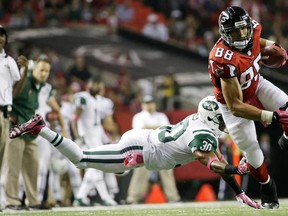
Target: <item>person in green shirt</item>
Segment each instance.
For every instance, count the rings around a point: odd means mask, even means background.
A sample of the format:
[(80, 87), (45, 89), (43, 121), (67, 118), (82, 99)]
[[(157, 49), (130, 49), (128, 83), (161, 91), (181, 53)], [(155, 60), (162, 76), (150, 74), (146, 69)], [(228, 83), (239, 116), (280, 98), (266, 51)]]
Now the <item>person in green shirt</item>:
[[(17, 210), (24, 209), (28, 207), (22, 206), (18, 196), (19, 184), (19, 175), (22, 174), (24, 182), (25, 193), (29, 203), (29, 208), (40, 208), (40, 202), (37, 197), (37, 186), (38, 164), (38, 147), (35, 141), (36, 136), (27, 136), (14, 139), (16, 140), (9, 139), (7, 145), (5, 152), (5, 156), (7, 168), (6, 177), (6, 184), (5, 188), (6, 192), (6, 208)], [(12, 112), (10, 121), (12, 126), (14, 125), (23, 123), (30, 119), (38, 107), (38, 95), (41, 88), (45, 83), (49, 76), (51, 68), (50, 62), (45, 58), (37, 60), (33, 67), (32, 71), (28, 71), (28, 61), (26, 57), (22, 57), (22, 61), (26, 64), (24, 74), (18, 83), (15, 85), (13, 93), (13, 101)]]

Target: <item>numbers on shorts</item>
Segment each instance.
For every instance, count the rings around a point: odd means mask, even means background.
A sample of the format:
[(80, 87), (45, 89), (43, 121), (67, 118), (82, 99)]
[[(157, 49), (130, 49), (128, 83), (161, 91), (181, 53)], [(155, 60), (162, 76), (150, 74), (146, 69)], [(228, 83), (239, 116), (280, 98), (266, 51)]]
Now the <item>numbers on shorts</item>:
[(158, 134), (158, 138), (162, 143), (166, 143), (168, 142), (177, 140), (186, 130), (188, 126), (190, 120), (186, 119), (177, 124), (173, 126), (166, 126), (160, 127), (160, 131), (161, 130)]

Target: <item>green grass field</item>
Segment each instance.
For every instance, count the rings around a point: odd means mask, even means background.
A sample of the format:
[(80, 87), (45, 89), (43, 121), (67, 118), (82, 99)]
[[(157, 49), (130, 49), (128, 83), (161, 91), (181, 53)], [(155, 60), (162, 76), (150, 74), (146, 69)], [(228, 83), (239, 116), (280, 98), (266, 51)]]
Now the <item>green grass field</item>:
[(288, 199), (280, 199), (280, 208), (276, 210), (271, 210), (261, 209), (257, 210), (247, 207), (241, 207), (241, 205), (235, 201), (211, 202), (203, 202), (195, 203), (197, 202), (188, 203), (166, 204), (127, 205), (112, 207), (104, 207), (100, 206), (92, 207), (83, 207), (79, 208), (75, 207), (67, 208), (54, 208), (48, 211), (23, 211), (11, 212), (5, 211), (0, 214), (1, 215), (37, 216), (83, 216), (87, 215), (108, 216), (207, 216), (269, 216), (288, 216)]

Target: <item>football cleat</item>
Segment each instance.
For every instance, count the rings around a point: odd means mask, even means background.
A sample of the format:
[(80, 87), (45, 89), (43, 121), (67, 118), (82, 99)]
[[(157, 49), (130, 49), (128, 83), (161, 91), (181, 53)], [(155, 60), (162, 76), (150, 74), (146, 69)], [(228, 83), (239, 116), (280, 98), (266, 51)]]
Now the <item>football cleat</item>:
[(126, 157), (124, 161), (124, 166), (129, 167), (140, 165), (144, 163), (143, 156), (144, 155), (140, 154), (134, 153), (135, 154), (131, 154), (127, 156)]
[(253, 200), (244, 193), (246, 192), (242, 192), (241, 194), (236, 195), (236, 198), (238, 202), (240, 202), (243, 206), (246, 205), (247, 205), (253, 208), (257, 209), (261, 208), (260, 204), (257, 202)]
[(277, 191), (276, 185), (273, 179), (270, 179), (269, 183), (267, 184), (261, 185), (261, 204), (263, 208), (268, 209), (277, 209), (279, 208), (279, 204), (278, 200)]
[(41, 129), (46, 125), (41, 115), (35, 114), (37, 115), (32, 116), (30, 120), (25, 123), (21, 124), (15, 126), (10, 129), (9, 137), (12, 139), (26, 134), (29, 135), (38, 135)]

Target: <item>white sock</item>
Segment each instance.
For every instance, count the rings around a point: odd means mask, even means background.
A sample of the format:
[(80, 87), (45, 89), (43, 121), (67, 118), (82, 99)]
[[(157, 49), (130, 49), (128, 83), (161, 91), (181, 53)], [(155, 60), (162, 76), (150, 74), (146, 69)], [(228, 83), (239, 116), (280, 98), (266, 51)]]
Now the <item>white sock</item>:
[(59, 134), (58, 134), (47, 127), (43, 127), (45, 128), (42, 128), (39, 134), (41, 136), (45, 139), (47, 140), (72, 162), (72, 163), (77, 164), (82, 159), (82, 155), (83, 155), (82, 151), (78, 146), (78, 145), (71, 140), (65, 138)]

